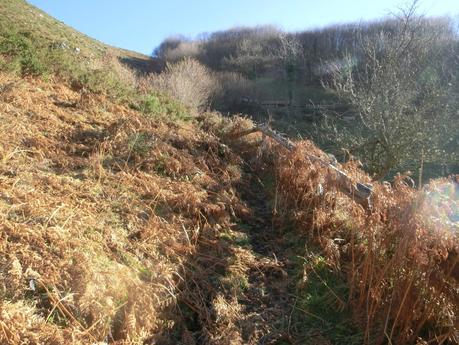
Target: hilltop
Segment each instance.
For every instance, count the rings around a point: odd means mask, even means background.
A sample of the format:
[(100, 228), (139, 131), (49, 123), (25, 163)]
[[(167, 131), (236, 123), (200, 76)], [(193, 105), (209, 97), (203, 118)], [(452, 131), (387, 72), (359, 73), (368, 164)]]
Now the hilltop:
[(292, 152), (254, 130), (253, 121), (243, 116), (228, 117), (181, 103), (169, 95), (156, 92), (144, 68), (131, 70), (123, 61), (134, 60), (145, 66), (151, 62), (146, 56), (108, 46), (84, 36), (20, 0), (7, 0), (0, 3), (0, 344), (314, 344), (453, 343), (458, 341), (459, 319), (458, 282), (458, 188), (450, 178), (434, 181), (421, 192), (410, 187), (409, 176), (399, 175), (392, 184), (375, 182), (352, 161), (334, 165), (348, 174), (353, 181), (372, 185), (371, 209), (363, 207), (337, 189), (337, 178), (325, 163), (331, 158), (308, 140), (298, 141)]
[(52, 46), (70, 51), (80, 59), (94, 59), (102, 56), (105, 54), (110, 54), (115, 56), (127, 64), (135, 68), (145, 72), (154, 70), (154, 63), (151, 57), (135, 52), (107, 45), (89, 37), (69, 27), (63, 23), (55, 19), (39, 9), (29, 4), (24, 0), (4, 0), (0, 5), (0, 13), (2, 33), (11, 32), (21, 32), (30, 34), (39, 46)]

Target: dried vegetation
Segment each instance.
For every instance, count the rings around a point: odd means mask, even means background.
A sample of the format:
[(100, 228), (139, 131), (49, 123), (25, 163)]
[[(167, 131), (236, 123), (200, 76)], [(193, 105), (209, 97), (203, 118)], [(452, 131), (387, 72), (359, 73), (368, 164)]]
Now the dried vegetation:
[[(311, 142), (305, 141), (295, 153), (281, 153), (276, 160), (278, 208), (285, 216), (293, 221), (298, 231), (307, 232), (312, 242), (321, 248), (330, 267), (346, 277), (349, 289), (348, 300), (343, 302), (352, 310), (353, 315), (364, 331), (364, 343), (369, 344), (403, 344), (416, 342), (441, 344), (458, 342), (459, 312), (458, 287), (459, 273), (457, 264), (459, 251), (457, 226), (446, 218), (440, 221), (439, 209), (448, 209), (449, 215), (457, 214), (458, 186), (450, 180), (436, 181), (424, 191), (419, 192), (411, 188), (403, 176), (398, 176), (392, 184), (374, 184), (375, 193), (372, 210), (368, 212), (337, 192), (325, 168), (306, 159), (305, 152), (321, 155)], [(343, 167), (358, 181), (370, 182), (369, 177), (364, 175), (351, 161)], [(444, 201), (433, 203), (431, 197), (436, 194), (441, 194)]]
[[(99, 341), (139, 344), (174, 328), (181, 315), (176, 303), (187, 303), (191, 309), (205, 310), (198, 296), (186, 293), (196, 273), (204, 283), (206, 271), (187, 274), (191, 258), (201, 246), (212, 246), (218, 231), (228, 228), (235, 212), (245, 212), (233, 189), (240, 176), (238, 165), (241, 161), (213, 136), (197, 130), (193, 124), (168, 122), (146, 117), (128, 108), (111, 103), (102, 96), (90, 94), (81, 95), (62, 85), (22, 79), (2, 74), (0, 80), (2, 91), (0, 102), (1, 116), (0, 162), (1, 254), (0, 262), (1, 290), (0, 343), (84, 344)], [(215, 264), (211, 251), (202, 251), (203, 260)], [(180, 332), (187, 329), (177, 323)]]
[[(87, 60), (68, 58), (67, 51), (13, 31), (3, 35), (0, 80), (0, 344), (265, 344), (288, 343), (321, 344), (451, 344), (459, 342), (458, 185), (450, 180), (436, 180), (420, 192), (410, 188), (406, 176), (398, 176), (393, 183), (374, 183), (373, 208), (368, 212), (337, 191), (329, 171), (306, 158), (305, 152), (329, 159), (309, 141), (300, 142), (294, 153), (257, 134), (239, 136), (254, 124), (240, 117), (229, 119), (213, 113), (197, 114), (196, 109), (208, 106), (213, 81), (207, 70), (190, 60), (171, 66), (165, 76), (156, 76), (159, 89), (188, 103), (189, 108), (152, 90), (152, 80), (134, 73), (119, 62), (119, 55), (99, 49), (98, 57)], [(26, 2), (9, 0), (0, 6), (3, 21), (14, 12), (24, 27), (28, 25)], [(370, 184), (370, 178), (351, 161), (342, 167), (357, 181)], [(34, 32), (44, 37), (54, 21), (38, 13)], [(203, 89), (194, 90), (189, 80), (203, 75)], [(95, 50), (76, 37), (84, 56)], [(228, 84), (245, 82), (236, 75), (228, 76)], [(64, 29), (54, 40), (58, 42), (72, 33)], [(62, 65), (49, 64), (49, 55)], [(339, 320), (338, 314), (352, 320)]]
[[(288, 226), (307, 239), (308, 245), (320, 248), (329, 271), (347, 282), (348, 292), (345, 298), (336, 294), (333, 286), (325, 285), (336, 298), (333, 305), (350, 310), (356, 323), (363, 331), (365, 344), (387, 343), (400, 344), (426, 341), (435, 344), (457, 342), (458, 318), (457, 223), (445, 220), (457, 210), (457, 186), (447, 181), (437, 181), (429, 185), (430, 191), (416, 191), (409, 187), (401, 175), (393, 184), (376, 184), (373, 209), (369, 212), (335, 191), (333, 179), (325, 169), (307, 160), (304, 152), (325, 155), (307, 140), (292, 153), (257, 135), (234, 139), (253, 124), (242, 118), (224, 119), (216, 114), (205, 114), (191, 122), (168, 121), (166, 117), (151, 117), (110, 101), (102, 95), (76, 92), (60, 84), (1, 74), (0, 177), (1, 239), (2, 255), (0, 259), (1, 289), (0, 339), (4, 343), (86, 344), (105, 341), (118, 344), (172, 343), (247, 344), (264, 338), (275, 313), (259, 322), (259, 301), (253, 291), (255, 272), (263, 272), (264, 279), (287, 279), (277, 259), (260, 259), (250, 247), (250, 234), (242, 228), (259, 215), (240, 198), (240, 191), (256, 189), (248, 185), (242, 167), (245, 160), (259, 176), (274, 176), (273, 184), (264, 186), (271, 200), (271, 228), (280, 239)], [(351, 162), (344, 167), (357, 181), (370, 182), (369, 178)], [(303, 276), (288, 278), (300, 280), (294, 293), (299, 296), (308, 279), (309, 266), (304, 264)], [(267, 307), (279, 297), (273, 295), (263, 299)]]

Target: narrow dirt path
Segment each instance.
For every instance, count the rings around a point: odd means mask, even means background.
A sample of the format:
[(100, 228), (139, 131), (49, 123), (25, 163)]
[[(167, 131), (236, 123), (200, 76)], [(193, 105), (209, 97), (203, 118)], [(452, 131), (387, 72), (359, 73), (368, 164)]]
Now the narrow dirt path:
[(246, 314), (257, 315), (259, 319), (258, 328), (256, 332), (256, 344), (292, 344), (296, 342), (290, 331), (291, 316), (295, 301), (295, 297), (292, 293), (294, 283), (293, 278), (288, 272), (293, 270), (292, 264), (288, 258), (289, 254), (281, 231), (275, 223), (270, 198), (261, 182), (254, 173), (248, 174), (249, 182), (242, 192), (242, 197), (253, 213), (253, 217), (245, 223), (245, 229), (251, 249), (256, 259), (248, 272), (249, 287), (245, 294), (246, 300), (240, 302), (244, 305)]
[(254, 171), (244, 171), (241, 185), (237, 186), (238, 193), (247, 210), (243, 216), (233, 218), (235, 222), (229, 228), (214, 232), (211, 237), (200, 239), (200, 244), (195, 253), (187, 264), (181, 293), (178, 297), (181, 319), (167, 335), (169, 341), (157, 342), (163, 345), (177, 344), (248, 345), (286, 345), (290, 344), (319, 345), (330, 345), (326, 329), (322, 327), (322, 318), (318, 316), (319, 322), (311, 325), (311, 314), (308, 310), (308, 306), (301, 303), (305, 293), (304, 286), (297, 290), (303, 276), (303, 258), (305, 251), (306, 239), (273, 211), (272, 180), (265, 176), (262, 181)]
[[(307, 239), (281, 219), (273, 209), (273, 196), (269, 194), (273, 181), (262, 182), (254, 172), (248, 172), (246, 176), (248, 182), (245, 188), (241, 188), (241, 196), (253, 213), (253, 217), (245, 221), (244, 225), (250, 248), (255, 257), (248, 271), (248, 288), (244, 295), (246, 300), (238, 301), (244, 305), (246, 315), (256, 315), (257, 322), (251, 340), (246, 343), (261, 345), (282, 345), (293, 344), (316, 345), (329, 345), (333, 343), (328, 337), (329, 327), (322, 318), (298, 306), (305, 297), (304, 293), (315, 293), (311, 290), (305, 291), (303, 264), (302, 258), (305, 254)], [(296, 296), (299, 292), (303, 296)], [(298, 284), (303, 284), (299, 289)]]

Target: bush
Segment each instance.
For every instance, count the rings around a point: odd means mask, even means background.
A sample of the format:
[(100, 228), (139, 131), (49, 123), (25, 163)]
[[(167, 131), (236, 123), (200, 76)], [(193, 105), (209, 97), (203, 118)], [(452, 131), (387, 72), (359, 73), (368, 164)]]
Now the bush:
[(171, 120), (186, 120), (190, 119), (189, 113), (185, 107), (180, 103), (174, 100), (167, 96), (159, 94), (150, 94), (141, 99), (139, 104), (132, 104), (131, 107), (143, 113), (148, 116), (155, 117), (164, 117)]
[(34, 75), (34, 76), (46, 74), (48, 71), (47, 67), (41, 62), (39, 57), (34, 54), (35, 53), (28, 52), (27, 54), (23, 54), (23, 55), (20, 60), (21, 67), (21, 71), (22, 75)]
[(185, 105), (196, 110), (201, 110), (207, 107), (210, 103), (213, 95), (218, 87), (218, 82), (213, 73), (204, 66), (195, 60), (187, 58), (182, 61), (175, 64), (168, 64), (164, 72), (151, 78), (151, 84), (154, 90), (166, 94), (175, 99), (181, 102)]
[(154, 139), (151, 133), (145, 132), (138, 132), (140, 133), (135, 133), (129, 136), (128, 141), (128, 147), (130, 154), (133, 154), (141, 156), (145, 156), (151, 149), (153, 145)]
[(34, 44), (30, 36), (25, 33), (7, 32), (3, 36), (0, 42), (0, 54), (6, 56), (1, 68), (20, 73), (23, 76), (28, 75), (44, 75), (48, 70), (40, 55), (41, 51)]
[(0, 53), (5, 54), (11, 56), (18, 56), (25, 52), (29, 52), (32, 48), (32, 42), (28, 34), (21, 34), (13, 31), (9, 31), (2, 35), (2, 40), (0, 43)]
[(149, 95), (143, 99), (138, 110), (145, 114), (159, 114), (164, 112), (164, 110), (163, 105), (159, 99), (160, 98), (155, 95)]

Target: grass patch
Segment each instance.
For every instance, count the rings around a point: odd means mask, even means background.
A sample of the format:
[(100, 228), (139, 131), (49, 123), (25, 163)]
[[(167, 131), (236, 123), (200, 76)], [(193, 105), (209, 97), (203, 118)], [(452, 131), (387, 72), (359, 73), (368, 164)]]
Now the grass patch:
[[(43, 75), (49, 71), (49, 69), (43, 61), (44, 59), (43, 52), (34, 44), (32, 35), (28, 33), (20, 33), (12, 31), (2, 31), (0, 43), (0, 54), (4, 55), (5, 58), (0, 66), (0, 69), (21, 74), (23, 76), (30, 75), (34, 76)], [(4, 29), (2, 26), (0, 29)]]
[(305, 238), (300, 238), (295, 229), (287, 226), (284, 234), (285, 244), (289, 249), (288, 257), (292, 264), (289, 273), (296, 283), (295, 295), (296, 299), (291, 316), (291, 324), (299, 338), (307, 339), (306, 344), (316, 344), (321, 339), (327, 343), (339, 345), (343, 344), (358, 345), (363, 344), (363, 333), (354, 322), (350, 311), (347, 306), (349, 291), (346, 279), (338, 272), (332, 269), (325, 258), (320, 254), (320, 250), (307, 242)]
[(240, 272), (230, 272), (227, 276), (223, 277), (221, 281), (223, 285), (224, 286), (230, 291), (232, 291), (235, 296), (240, 296), (243, 292), (247, 291), (250, 285), (248, 278), (244, 273)]
[(180, 103), (164, 95), (153, 93), (143, 97), (140, 101), (131, 104), (131, 108), (140, 111), (148, 117), (157, 118), (164, 118), (172, 120), (179, 120), (186, 121), (191, 119), (190, 113), (186, 107)]
[(321, 256), (317, 254), (310, 254), (307, 258), (297, 257), (295, 261), (298, 270), (303, 270), (298, 276), (302, 276), (302, 281), (299, 285), (297, 293), (297, 300), (293, 315), (295, 321), (307, 332), (318, 333), (330, 340), (332, 344), (340, 344), (359, 345), (363, 343), (363, 334), (353, 322), (350, 312), (347, 308), (346, 303), (348, 299), (348, 287), (344, 278), (330, 268), (325, 259)]
[(130, 154), (134, 154), (140, 156), (146, 156), (153, 146), (154, 141), (154, 137), (150, 133), (146, 132), (139, 132), (133, 134), (129, 136), (127, 145), (129, 150)]

